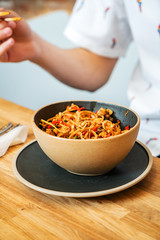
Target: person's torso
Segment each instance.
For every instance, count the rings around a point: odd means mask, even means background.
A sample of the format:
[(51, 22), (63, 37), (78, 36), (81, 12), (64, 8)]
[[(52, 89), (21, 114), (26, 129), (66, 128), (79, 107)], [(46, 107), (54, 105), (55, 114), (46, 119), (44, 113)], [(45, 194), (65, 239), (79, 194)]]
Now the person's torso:
[(140, 115), (144, 117), (148, 117), (149, 116), (155, 118), (160, 118), (160, 0), (123, 0), (125, 5), (129, 23), (134, 40), (136, 44), (139, 56), (140, 64), (140, 68), (143, 77), (140, 76), (137, 71), (130, 83), (129, 88), (129, 95), (131, 102), (131, 107), (137, 110)]

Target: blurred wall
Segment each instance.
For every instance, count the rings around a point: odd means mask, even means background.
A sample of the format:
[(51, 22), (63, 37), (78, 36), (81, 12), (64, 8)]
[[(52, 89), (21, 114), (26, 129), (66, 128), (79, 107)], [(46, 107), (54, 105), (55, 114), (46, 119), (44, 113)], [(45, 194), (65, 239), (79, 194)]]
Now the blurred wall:
[[(128, 82), (132, 74), (137, 61), (137, 54), (135, 45), (132, 43), (125, 58), (121, 58), (116, 66), (108, 83), (100, 89), (92, 93), (85, 91), (74, 89), (61, 83), (52, 76), (39, 67), (27, 61), (20, 63), (0, 63), (0, 97), (4, 98), (29, 108), (35, 110), (42, 106), (56, 101), (80, 99), (91, 100), (99, 100), (113, 102), (128, 106), (128, 102), (126, 90), (127, 90)], [(71, 43), (64, 37), (63, 32), (69, 18), (68, 12), (63, 11), (55, 11), (55, 12), (44, 15), (33, 19), (29, 21), (29, 25), (41, 36), (52, 43), (64, 48), (68, 48), (73, 47), (73, 44)]]

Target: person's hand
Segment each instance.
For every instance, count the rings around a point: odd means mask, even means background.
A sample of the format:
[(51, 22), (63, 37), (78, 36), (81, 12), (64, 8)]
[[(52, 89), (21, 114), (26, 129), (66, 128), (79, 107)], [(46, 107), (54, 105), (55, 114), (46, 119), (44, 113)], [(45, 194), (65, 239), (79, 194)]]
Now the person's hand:
[[(31, 60), (37, 57), (39, 53), (39, 50), (37, 45), (36, 44), (35, 39), (36, 39), (35, 35), (32, 31), (28, 25), (25, 20), (15, 21), (8, 22), (4, 21), (4, 17), (20, 17), (14, 12), (9, 10), (10, 14), (6, 16), (0, 17), (0, 62), (18, 62), (26, 60)], [(0, 12), (8, 12), (8, 10), (0, 8)]]

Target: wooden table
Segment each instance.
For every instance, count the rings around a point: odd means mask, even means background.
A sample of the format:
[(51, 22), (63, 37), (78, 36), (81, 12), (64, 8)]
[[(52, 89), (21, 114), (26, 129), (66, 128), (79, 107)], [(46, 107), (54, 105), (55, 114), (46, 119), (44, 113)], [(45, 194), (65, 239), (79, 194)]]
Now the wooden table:
[[(13, 147), (10, 147), (5, 156), (0, 158), (0, 240), (48, 240), (52, 239), (59, 240), (128, 240), (132, 239), (141, 240), (160, 240), (160, 159), (154, 158), (153, 166), (150, 172), (144, 180), (132, 187), (121, 192), (105, 196), (93, 198), (69, 198), (47, 195), (33, 190), (22, 184), (15, 176), (12, 170), (12, 159), (18, 149), (24, 145), (21, 144)], [(2, 122), (11, 121), (18, 123), (29, 125), (29, 133), (26, 143), (34, 139), (31, 127), (31, 118), (33, 111), (0, 98), (0, 118)]]

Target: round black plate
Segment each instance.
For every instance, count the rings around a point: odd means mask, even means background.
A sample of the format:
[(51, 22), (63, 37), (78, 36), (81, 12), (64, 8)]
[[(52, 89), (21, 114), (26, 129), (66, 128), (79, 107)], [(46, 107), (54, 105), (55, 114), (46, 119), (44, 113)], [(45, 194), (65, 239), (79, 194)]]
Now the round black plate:
[(104, 175), (96, 176), (86, 176), (76, 175), (69, 172), (60, 167), (50, 160), (41, 149), (35, 140), (22, 147), (16, 155), (13, 162), (13, 169), (16, 176), (22, 183), (33, 189), (44, 193), (61, 196), (74, 197), (92, 197), (110, 194), (121, 191), (132, 186), (137, 183), (145, 177), (149, 172), (152, 166), (153, 160), (150, 151), (141, 143), (137, 141), (129, 154), (118, 166), (108, 173)]

